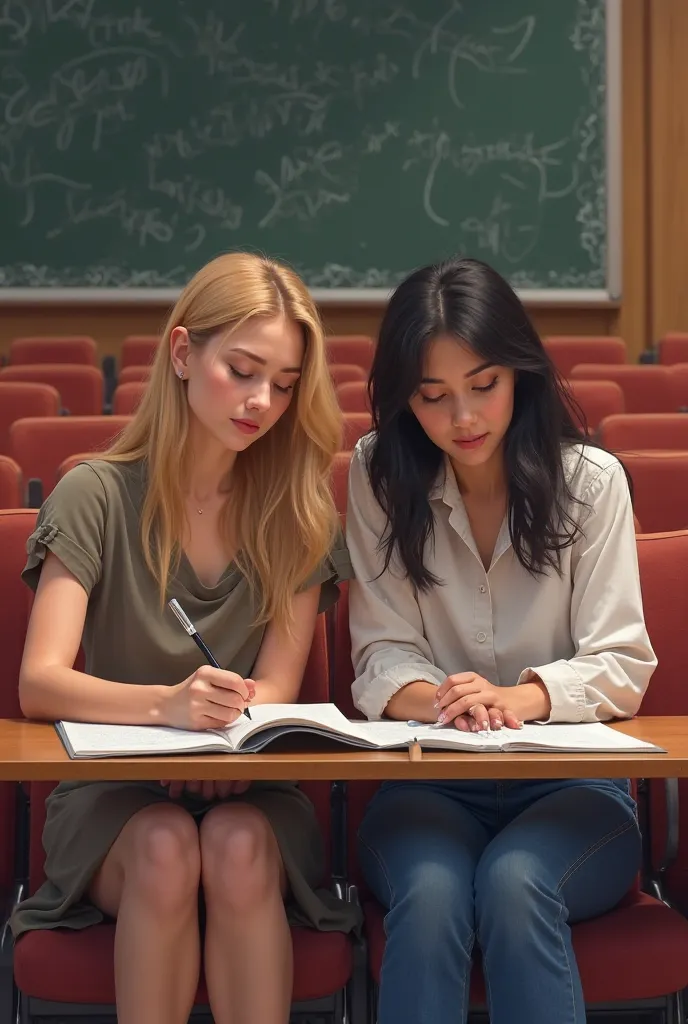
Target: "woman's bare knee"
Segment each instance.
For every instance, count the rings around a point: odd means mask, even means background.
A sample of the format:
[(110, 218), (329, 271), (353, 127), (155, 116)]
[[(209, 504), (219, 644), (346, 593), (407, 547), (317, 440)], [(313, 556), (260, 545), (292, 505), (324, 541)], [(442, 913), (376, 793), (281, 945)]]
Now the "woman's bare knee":
[(115, 916), (123, 895), (131, 890), (144, 906), (154, 907), (158, 912), (178, 912), (181, 906), (196, 898), (200, 879), (200, 854), (198, 830), (192, 816), (175, 804), (153, 804), (139, 811), (127, 822), (103, 864), (91, 887), (91, 898), (105, 912)]
[(285, 890), (284, 870), (276, 840), (269, 822), (261, 812), (250, 805), (239, 803), (219, 806), (210, 811), (201, 825), (200, 836), (203, 884), (208, 896), (238, 911), (249, 909), (277, 892), (283, 894)]

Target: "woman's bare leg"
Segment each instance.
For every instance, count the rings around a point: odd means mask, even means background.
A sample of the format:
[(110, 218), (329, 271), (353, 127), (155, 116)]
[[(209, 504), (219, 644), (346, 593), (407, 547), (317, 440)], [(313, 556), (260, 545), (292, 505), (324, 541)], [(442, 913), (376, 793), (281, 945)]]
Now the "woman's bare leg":
[(129, 820), (111, 848), (90, 888), (90, 898), (104, 912), (117, 919), (115, 942), (115, 977), (118, 1024), (187, 1024), (197, 986), (200, 966), (200, 943), (198, 921), (198, 892), (200, 877), (200, 855), (198, 829), (192, 817), (177, 805), (160, 803), (144, 808)]
[(218, 1024), (288, 1024), (293, 977), (291, 937), (284, 906), (285, 879), (282, 862), (273, 832), (265, 816), (251, 805), (235, 803), (218, 806), (206, 815), (200, 827), (202, 877), (207, 913), (205, 948), (205, 973), (214, 1020)]

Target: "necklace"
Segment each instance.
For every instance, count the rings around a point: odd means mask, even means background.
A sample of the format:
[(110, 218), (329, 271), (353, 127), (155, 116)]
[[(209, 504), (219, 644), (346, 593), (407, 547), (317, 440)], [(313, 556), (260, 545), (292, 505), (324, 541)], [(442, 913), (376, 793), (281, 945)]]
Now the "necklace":
[(199, 515), (202, 515), (203, 513), (203, 509), (199, 508), (196, 509), (198, 510), (196, 510)]

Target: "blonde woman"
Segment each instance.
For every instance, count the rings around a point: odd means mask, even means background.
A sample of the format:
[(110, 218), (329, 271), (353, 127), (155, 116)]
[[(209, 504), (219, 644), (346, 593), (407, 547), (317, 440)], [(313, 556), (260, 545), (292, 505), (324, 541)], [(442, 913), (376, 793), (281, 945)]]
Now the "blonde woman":
[[(135, 418), (108, 454), (69, 472), (42, 506), (23, 577), (36, 591), (20, 677), (21, 708), (30, 718), (170, 726), (203, 730), (232, 723), (250, 703), (296, 701), (318, 612), (337, 596), (336, 582), (351, 574), (328, 487), (329, 466), (338, 447), (340, 420), (326, 364), (322, 326), (305, 286), (291, 270), (259, 256), (231, 253), (210, 263), (188, 284), (171, 314), (151, 374), (150, 384)], [(292, 783), (62, 783), (50, 797), (44, 836), (47, 882), (13, 914), (14, 935), (38, 928), (85, 928), (107, 917), (117, 920), (115, 946), (117, 1008), (119, 1024), (181, 1024), (188, 1020), (199, 976), (202, 931), (205, 975), (216, 1024), (283, 1024), (288, 1020), (292, 974), (289, 918), (323, 929), (351, 929), (352, 910), (316, 888), (323, 878), (322, 843), (312, 805)], [(166, 606), (176, 596), (224, 669), (199, 664), (198, 652)], [(85, 672), (71, 667), (83, 642)], [(199, 890), (203, 893), (204, 928), (199, 928)]]

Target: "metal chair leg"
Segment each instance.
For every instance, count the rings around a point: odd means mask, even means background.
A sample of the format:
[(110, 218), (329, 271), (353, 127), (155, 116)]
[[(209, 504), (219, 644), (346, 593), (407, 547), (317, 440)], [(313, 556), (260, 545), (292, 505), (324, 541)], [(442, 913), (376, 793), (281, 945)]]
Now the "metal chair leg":
[(684, 996), (682, 991), (667, 996), (666, 1001), (666, 1009), (665, 1016), (666, 1024), (685, 1024), (686, 1019), (685, 1015)]

